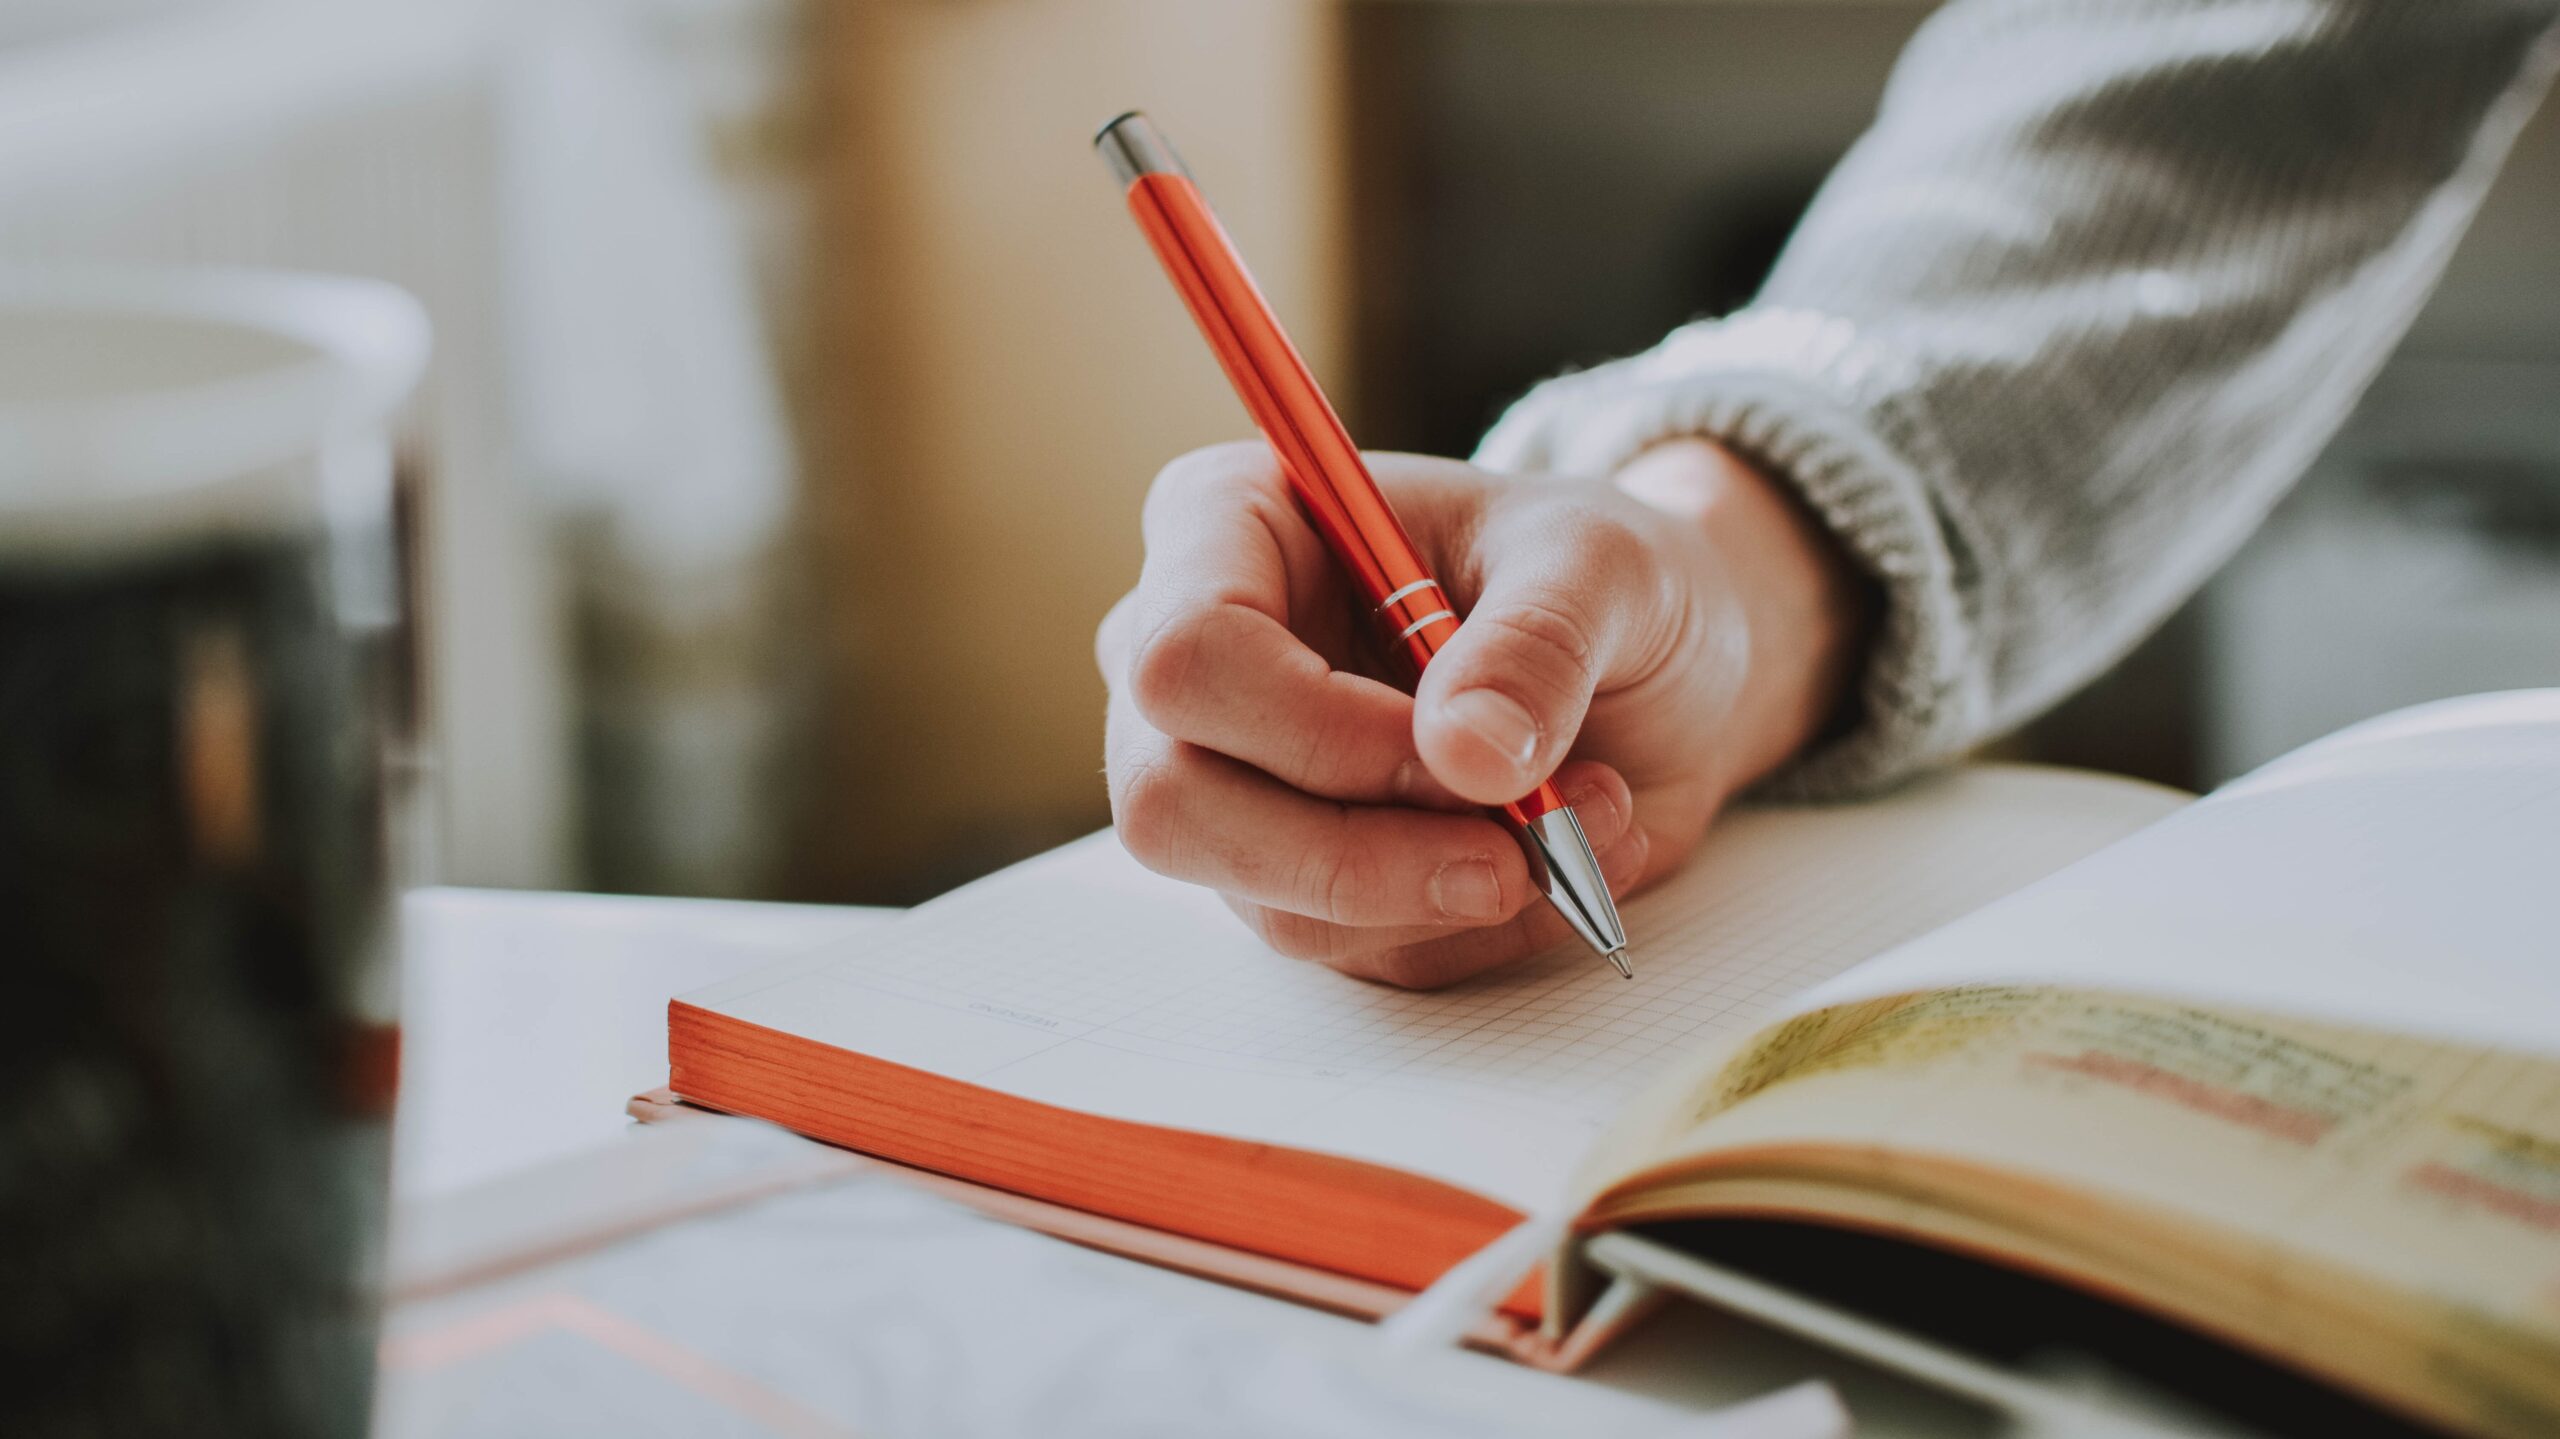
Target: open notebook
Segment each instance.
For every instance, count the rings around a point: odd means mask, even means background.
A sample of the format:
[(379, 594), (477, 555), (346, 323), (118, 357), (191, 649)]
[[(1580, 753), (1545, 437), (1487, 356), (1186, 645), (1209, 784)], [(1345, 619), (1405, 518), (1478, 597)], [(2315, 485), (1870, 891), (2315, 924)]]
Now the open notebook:
[[(1645, 966), (1633, 984), (1573, 947), (1448, 991), (1399, 992), (1271, 954), (1208, 892), (1143, 871), (1106, 832), (928, 903), (875, 947), (816, 955), (679, 998), (670, 1008), (671, 1088), (697, 1103), (761, 1116), (904, 1163), (1414, 1290), (1530, 1212), (1558, 1202), (1583, 1151), (1634, 1093), (1677, 1057), (1750, 1028), (1796, 993), (2101, 845), (2180, 803), (2170, 791), (2062, 772), (1987, 767), (1936, 779), (1870, 807), (1742, 812), (1721, 824), (1699, 864), (1625, 908)], [(1095, 1123), (1100, 1118), (1253, 1141), (1225, 1146)], [(1063, 1110), (1035, 1117), (1007, 1112), (1008, 1098)]]
[[(2200, 803), (2120, 781), (2024, 768), (1972, 768), (1863, 806), (1736, 813), (1684, 872), (1626, 908), (1645, 966), (1632, 985), (1570, 949), (1434, 995), (1387, 991), (1265, 953), (1208, 895), (1146, 875), (1098, 836), (937, 900), (869, 949), (819, 954), (675, 1001), (670, 1010), (671, 1087), (690, 1100), (1074, 1210), (1396, 1288), (1418, 1289), (1531, 1211), (1577, 1212), (1581, 1231), (1715, 1217), (1810, 1220), (1992, 1257), (2102, 1291), (2425, 1416), (2531, 1432), (2496, 1415), (2560, 1416), (2560, 1082), (2560, 970), (2549, 865), (2560, 849), (2560, 693), (2481, 699), (2334, 737)], [(1584, 1302), (1569, 1255), (1503, 1305), (1561, 1354)]]

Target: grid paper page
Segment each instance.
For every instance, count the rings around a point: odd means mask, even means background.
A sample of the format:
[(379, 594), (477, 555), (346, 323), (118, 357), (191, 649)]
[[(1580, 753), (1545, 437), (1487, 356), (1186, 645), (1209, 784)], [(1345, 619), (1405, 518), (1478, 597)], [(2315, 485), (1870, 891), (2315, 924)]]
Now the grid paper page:
[(922, 908), (869, 948), (826, 953), (687, 998), (741, 1019), (1066, 1108), (1360, 1157), (1444, 1179), (1526, 1209), (1544, 1201), (1627, 1096), (1673, 1058), (1767, 1019), (1788, 999), (1866, 958), (2035, 879), (2174, 809), (2181, 797), (2141, 785), (2059, 772), (1987, 766), (1938, 778), (1867, 805), (1741, 811), (1725, 818), (1688, 868), (1624, 908), (1639, 976), (1628, 983), (1576, 944), (1451, 989), (1416, 994), (1367, 983), (1269, 953), (1208, 893), (1145, 873), (1103, 834), (1033, 860)]

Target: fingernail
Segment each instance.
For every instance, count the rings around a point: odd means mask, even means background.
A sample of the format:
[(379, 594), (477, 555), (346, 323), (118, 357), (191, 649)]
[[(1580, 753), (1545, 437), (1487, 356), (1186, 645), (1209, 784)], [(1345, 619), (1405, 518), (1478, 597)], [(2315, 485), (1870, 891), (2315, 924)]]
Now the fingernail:
[(1502, 900), (1500, 882), (1492, 864), (1483, 858), (1446, 863), (1433, 876), (1430, 887), (1433, 901), (1443, 915), (1453, 921), (1486, 922), (1500, 917)]
[(1626, 821), (1609, 792), (1601, 785), (1584, 785), (1567, 794), (1567, 804), (1574, 811), (1587, 839), (1594, 845), (1607, 846), (1625, 831)]
[(1460, 691), (1445, 703), (1450, 718), (1497, 753), (1524, 770), (1533, 759), (1540, 736), (1535, 720), (1520, 703), (1497, 691), (1482, 688)]

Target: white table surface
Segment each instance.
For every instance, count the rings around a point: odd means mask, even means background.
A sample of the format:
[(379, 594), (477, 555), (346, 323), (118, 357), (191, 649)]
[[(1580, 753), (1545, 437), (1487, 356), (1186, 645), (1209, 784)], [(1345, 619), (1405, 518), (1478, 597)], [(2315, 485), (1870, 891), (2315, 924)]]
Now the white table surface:
[(896, 910), (431, 887), (409, 893), (403, 903), (403, 1055), (394, 1165), (394, 1194), (404, 1202), (446, 1194), (615, 1140), (630, 1127), (622, 1101), (666, 1082), (664, 1010), (669, 998), (829, 942), (846, 941), (897, 916)]
[[(667, 998), (819, 945), (857, 942), (896, 911), (712, 901), (428, 888), (408, 895), (404, 905), (403, 1086), (395, 1132), (395, 1196), (404, 1209), (467, 1194), (558, 1160), (608, 1161), (634, 1128), (621, 1109), (628, 1095), (664, 1083), (664, 1011)], [(1702, 1410), (1729, 1405), (1812, 1376), (1831, 1380), (1867, 1436), (1996, 1433), (1973, 1412), (1751, 1324), (1691, 1306), (1671, 1306), (1572, 1379), (1538, 1380), (1591, 1394), (1592, 1418), (1621, 1413), (1630, 1399)], [(1076, 1251), (1073, 1285), (1019, 1299), (1070, 1317), (1105, 1293), (1165, 1316), (1165, 1328), (1179, 1333), (1193, 1304), (1201, 1315), (1251, 1316), (1295, 1332), (1362, 1329), (1362, 1325), (1129, 1262)], [(963, 1215), (960, 1243), (1015, 1256), (1026, 1236)], [(498, 1414), (487, 1433), (513, 1432)], [(884, 1262), (899, 1239), (882, 1236)]]

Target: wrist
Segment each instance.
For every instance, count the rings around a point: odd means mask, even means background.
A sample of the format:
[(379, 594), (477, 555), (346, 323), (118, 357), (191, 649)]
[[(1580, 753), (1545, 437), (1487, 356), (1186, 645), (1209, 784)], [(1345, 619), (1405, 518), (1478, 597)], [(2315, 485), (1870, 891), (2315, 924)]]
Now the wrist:
[(1854, 687), (1881, 604), (1880, 592), (1791, 488), (1724, 446), (1702, 438), (1684, 438), (1656, 444), (1631, 459), (1612, 479), (1619, 491), (1677, 520), (1704, 540), (1695, 562), (1712, 570), (1695, 578), (1732, 596), (1742, 629), (1741, 668), (1726, 723), (1701, 740), (1712, 745), (1728, 792), (1743, 790), (1854, 721)]

